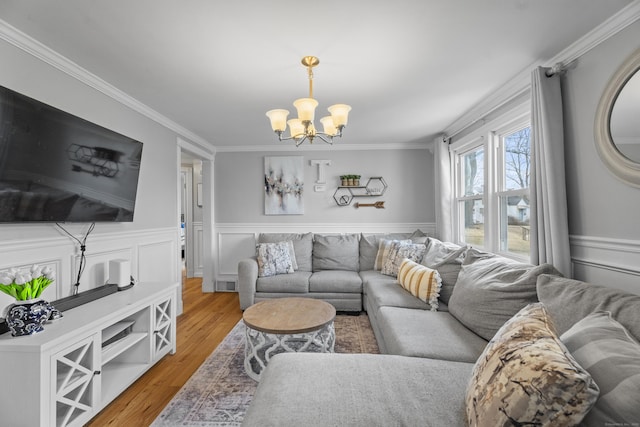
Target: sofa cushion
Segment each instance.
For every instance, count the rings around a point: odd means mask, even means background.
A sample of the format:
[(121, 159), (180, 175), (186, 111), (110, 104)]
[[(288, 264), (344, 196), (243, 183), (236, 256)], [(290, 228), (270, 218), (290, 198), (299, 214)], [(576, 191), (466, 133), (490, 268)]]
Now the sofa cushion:
[(384, 338), (387, 352), (404, 356), (419, 357), (474, 363), (487, 345), (487, 341), (473, 333), (454, 318), (449, 313), (385, 306), (378, 310), (377, 317), (380, 331)]
[(468, 247), (448, 242), (443, 242), (434, 238), (429, 238), (425, 254), (423, 257), (422, 264), (438, 271), (442, 280), (442, 286), (440, 292), (439, 299), (446, 304), (448, 304), (459, 274), (463, 260), (464, 260)]
[(577, 425), (593, 406), (598, 396), (599, 390), (592, 378), (574, 359), (557, 336), (550, 317), (540, 302), (525, 307), (499, 329), (477, 361), (466, 394), (466, 408), (469, 426), (521, 425), (570, 426)]
[(392, 242), (389, 246), (389, 250), (385, 257), (381, 271), (380, 273), (396, 277), (401, 263), (405, 259), (409, 259), (418, 262), (422, 260), (426, 247), (424, 244), (420, 244), (397, 242)]
[(372, 301), (374, 307), (379, 308), (383, 306), (389, 306), (425, 310), (430, 310), (430, 305), (413, 296), (406, 290), (397, 284), (396, 280), (389, 276), (385, 276), (380, 274), (380, 276), (387, 279), (378, 279), (372, 278), (363, 282), (363, 289), (367, 299)]
[(307, 293), (309, 290), (309, 279), (312, 273), (304, 271), (296, 271), (295, 273), (279, 275), (268, 277), (261, 277), (256, 280), (256, 291), (265, 293), (274, 292), (299, 293)]
[(364, 233), (360, 235), (359, 244), (359, 253), (360, 257), (359, 262), (360, 266), (359, 267), (361, 271), (374, 270), (376, 258), (378, 253), (380, 240), (384, 239), (387, 240), (410, 240), (413, 233), (388, 233), (364, 234)]
[(538, 266), (521, 263), (496, 255), (472, 249), (468, 250), (451, 297), (449, 303), (449, 309), (452, 315), (470, 329), (487, 340), (491, 339), (503, 324), (529, 303), (537, 302), (536, 283), (537, 277), (542, 273), (558, 273), (551, 265), (545, 264)]
[(576, 360), (593, 378), (600, 388), (600, 395), (594, 407), (586, 416), (582, 423), (588, 426), (623, 425), (632, 425), (640, 420), (640, 406), (637, 401), (640, 394), (640, 345), (621, 324), (613, 319), (610, 312), (595, 312), (581, 320), (561, 335), (561, 339)]
[(309, 292), (327, 292), (350, 293), (362, 293), (362, 281), (358, 273), (353, 271), (337, 270), (326, 270), (324, 271), (314, 272), (309, 279)]
[(286, 242), (279, 242), (277, 243), (258, 243), (256, 246), (256, 256), (258, 264), (258, 277), (268, 277), (280, 274), (294, 273), (293, 265), (290, 254), (290, 245)]
[[(554, 320), (558, 333), (562, 334), (573, 325), (591, 313), (597, 311), (608, 311), (612, 313), (612, 317), (622, 324), (635, 338), (640, 340), (640, 296), (606, 286), (587, 283), (580, 281), (554, 276), (543, 275), (539, 278), (537, 284), (538, 297), (545, 305)], [(572, 310), (565, 310), (570, 305)]]
[(313, 237), (313, 233), (261, 233), (258, 237), (258, 243), (274, 243), (291, 240), (293, 243), (296, 261), (299, 270), (304, 271), (312, 271), (312, 259)]
[(336, 426), (349, 427), (376, 426), (459, 426), (464, 425), (464, 392), (473, 364), (386, 355), (349, 354), (283, 353), (274, 356), (265, 370), (243, 421), (243, 427), (297, 426), (316, 427)]
[(359, 271), (359, 248), (358, 235), (354, 234), (338, 235), (321, 235), (315, 234), (313, 244), (313, 271), (332, 270), (338, 270)]
[(417, 298), (431, 306), (431, 310), (435, 311), (438, 307), (438, 297), (442, 283), (438, 271), (417, 263), (408, 259), (404, 259), (400, 266), (397, 279), (399, 284)]

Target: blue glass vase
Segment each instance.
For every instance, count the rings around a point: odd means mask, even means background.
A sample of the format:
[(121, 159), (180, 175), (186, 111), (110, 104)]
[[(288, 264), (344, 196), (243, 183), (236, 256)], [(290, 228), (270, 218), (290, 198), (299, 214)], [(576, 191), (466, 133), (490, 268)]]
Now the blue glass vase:
[(51, 305), (47, 302), (41, 299), (31, 299), (33, 300), (17, 301), (9, 306), (7, 310), (6, 321), (13, 337), (19, 336), (32, 335), (44, 330), (44, 323), (48, 320), (51, 313)]

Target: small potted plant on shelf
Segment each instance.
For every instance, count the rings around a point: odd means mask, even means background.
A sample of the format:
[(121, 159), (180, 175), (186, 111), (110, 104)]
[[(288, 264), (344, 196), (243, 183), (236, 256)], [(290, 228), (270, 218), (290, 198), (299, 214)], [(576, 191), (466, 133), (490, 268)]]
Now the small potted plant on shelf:
[(54, 280), (53, 270), (49, 267), (42, 268), (37, 265), (33, 265), (30, 270), (20, 270), (13, 268), (0, 273), (0, 290), (16, 299), (15, 303), (8, 306), (6, 310), (6, 321), (11, 331), (13, 336), (31, 335), (44, 330), (43, 325), (50, 317), (55, 318), (63, 317), (61, 313), (48, 302), (40, 298), (42, 293)]
[(361, 175), (354, 175), (354, 186), (360, 186), (360, 179)]
[(348, 179), (347, 178), (348, 182), (348, 186), (354, 186), (354, 175), (347, 175)]
[(343, 186), (348, 186), (348, 175), (342, 175), (340, 177), (342, 187)]

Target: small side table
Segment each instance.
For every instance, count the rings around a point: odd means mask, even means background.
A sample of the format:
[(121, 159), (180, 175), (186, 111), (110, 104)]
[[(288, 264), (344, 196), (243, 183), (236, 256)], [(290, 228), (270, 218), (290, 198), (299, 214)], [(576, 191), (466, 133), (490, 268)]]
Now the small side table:
[(254, 380), (259, 381), (262, 372), (273, 355), (285, 352), (312, 352), (325, 353), (334, 352), (335, 338), (335, 332), (333, 323), (336, 313), (335, 307), (325, 301), (308, 298), (291, 297), (261, 301), (246, 309), (243, 314), (243, 320), (246, 326), (245, 358), (244, 363), (246, 373)]

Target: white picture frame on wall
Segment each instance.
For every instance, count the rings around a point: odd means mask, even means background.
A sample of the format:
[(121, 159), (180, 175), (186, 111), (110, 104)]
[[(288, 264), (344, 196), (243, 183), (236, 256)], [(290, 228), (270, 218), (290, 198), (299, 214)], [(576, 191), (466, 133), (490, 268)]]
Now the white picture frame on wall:
[(304, 167), (303, 156), (265, 156), (264, 161), (264, 208), (265, 215), (299, 215), (304, 214)]

